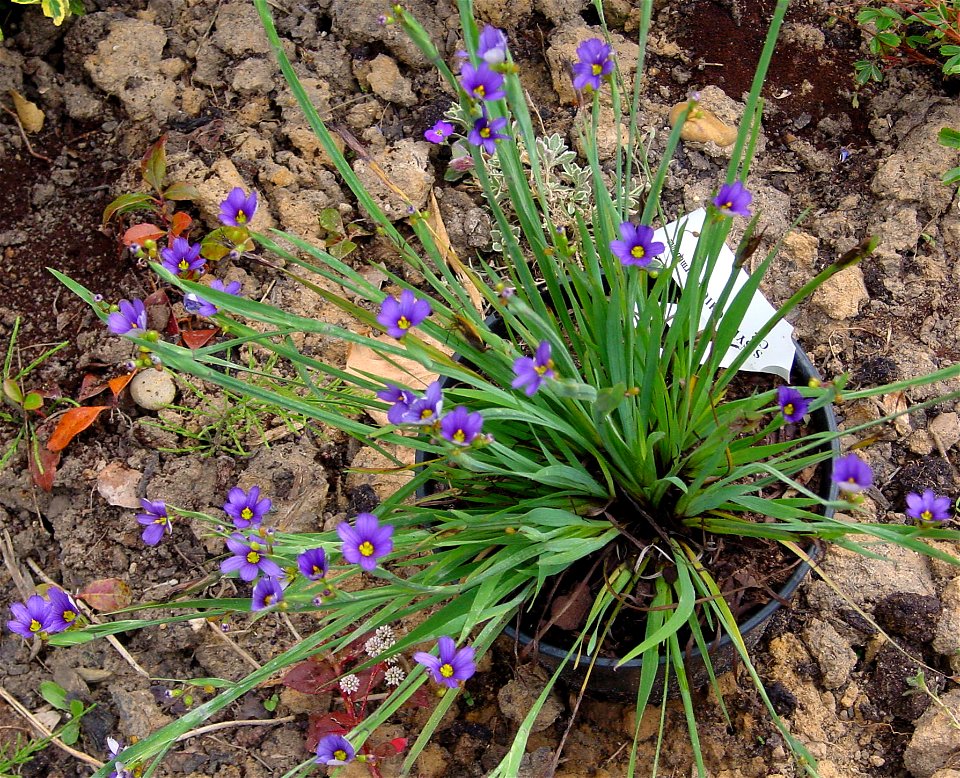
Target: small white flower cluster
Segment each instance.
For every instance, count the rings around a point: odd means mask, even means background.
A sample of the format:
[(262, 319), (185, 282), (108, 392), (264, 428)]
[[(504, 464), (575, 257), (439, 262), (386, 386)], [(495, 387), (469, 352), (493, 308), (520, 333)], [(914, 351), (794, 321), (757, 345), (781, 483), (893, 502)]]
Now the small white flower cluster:
[(396, 641), (396, 637), (392, 628), (386, 625), (378, 628), (375, 633), (364, 645), (364, 649), (370, 657), (376, 657), (393, 646)]
[(387, 686), (394, 687), (398, 686), (405, 679), (405, 673), (403, 669), (397, 665), (392, 665), (385, 670), (385, 682)]
[(339, 685), (344, 694), (353, 694), (358, 691), (360, 684), (360, 680), (358, 676), (354, 674), (345, 675), (340, 681)]

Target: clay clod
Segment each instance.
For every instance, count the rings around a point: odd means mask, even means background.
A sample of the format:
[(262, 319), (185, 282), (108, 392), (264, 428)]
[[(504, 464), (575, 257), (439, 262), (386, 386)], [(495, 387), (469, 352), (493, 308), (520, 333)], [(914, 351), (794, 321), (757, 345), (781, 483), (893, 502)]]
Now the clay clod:
[[(712, 141), (719, 146), (724, 147), (732, 145), (736, 139), (737, 129), (729, 126), (722, 121), (712, 112), (700, 105), (696, 105), (691, 111), (681, 130), (681, 139), (688, 141), (705, 142)], [(675, 126), (688, 106), (688, 100), (675, 105), (671, 110), (669, 118), (671, 126)]]

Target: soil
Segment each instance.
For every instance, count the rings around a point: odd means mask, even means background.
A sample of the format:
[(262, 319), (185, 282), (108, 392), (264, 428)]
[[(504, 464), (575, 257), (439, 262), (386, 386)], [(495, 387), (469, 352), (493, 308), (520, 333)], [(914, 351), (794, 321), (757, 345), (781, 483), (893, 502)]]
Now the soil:
[[(132, 353), (43, 269), (57, 267), (109, 300), (150, 294), (154, 284), (100, 221), (109, 200), (138, 186), (137, 163), (148, 145), (167, 132), (171, 173), (201, 188), (198, 217), (213, 227), (218, 199), (237, 184), (262, 192), (264, 222), (319, 241), (316, 214), (328, 206), (363, 224), (363, 215), (338, 184), (294, 109), (249, 6), (239, 0), (85, 0), (87, 14), (55, 28), (32, 7), (13, 6), (0, 17), (0, 95), (14, 88), (45, 111), (45, 129), (25, 139), (10, 113), (0, 113), (0, 341), (5, 345), (17, 316), (23, 317), (18, 358), (26, 365), (44, 344), (67, 339), (72, 345), (31, 373), (30, 385), (74, 395), (86, 373), (109, 379)], [(935, 144), (940, 126), (960, 127), (955, 86), (927, 67), (888, 68), (884, 82), (854, 94), (852, 63), (865, 56), (867, 36), (852, 23), (850, 5), (829, 0), (803, 0), (792, 7), (770, 71), (763, 133), (749, 181), (767, 246), (789, 232), (763, 291), (775, 305), (868, 234), (882, 238), (880, 250), (861, 267), (841, 273), (792, 319), (801, 343), (825, 377), (849, 373), (852, 388), (918, 376), (960, 357), (960, 223), (954, 191), (938, 182), (959, 156)], [(286, 426), (273, 413), (257, 416), (263, 428), (237, 431), (244, 455), (226, 441), (239, 424), (228, 399), (208, 389), (202, 396), (179, 385), (184, 411), (147, 411), (124, 397), (67, 448), (51, 493), (34, 487), (22, 453), (0, 472), (0, 520), (5, 560), (0, 607), (22, 599), (46, 577), (76, 592), (95, 579), (121, 578), (137, 599), (161, 599), (216, 572), (215, 553), (184, 523), (156, 549), (144, 549), (131, 508), (102, 497), (103, 471), (122, 473), (133, 493), (212, 513), (232, 484), (261, 483), (288, 529), (312, 530), (374, 506), (392, 483), (345, 468), (377, 466), (369, 452), (325, 432)], [(782, 609), (757, 651), (758, 671), (773, 705), (820, 763), (823, 777), (930, 778), (960, 745), (925, 694), (906, 694), (923, 661), (928, 688), (953, 704), (960, 630), (960, 582), (950, 566), (882, 547), (882, 559), (865, 561), (844, 549), (831, 550), (824, 567), (846, 599), (821, 580), (808, 581), (791, 609)], [(375, 154), (391, 149), (408, 193), (436, 193), (452, 241), (463, 257), (488, 248), (488, 224), (469, 187), (443, 182), (448, 152), (410, 143), (443, 114), (448, 100), (433, 73), (394, 29), (375, 23), (383, 9), (373, 0), (312, 0), (276, 8), (279, 28), (322, 110)], [(290, 621), (236, 619), (227, 633), (201, 620), (119, 637), (120, 648), (101, 642), (32, 654), (17, 636), (0, 634), (2, 689), (31, 711), (43, 711), (39, 683), (51, 679), (96, 708), (84, 718), (76, 749), (103, 760), (107, 738), (139, 739), (183, 710), (177, 679), (242, 676), (311, 629), (304, 617)], [(772, 1), (684, 0), (661, 5), (655, 14), (641, 116), (654, 160), (664, 147), (669, 107), (694, 92), (723, 120), (736, 123), (762, 45)], [(420, 776), (482, 776), (496, 765), (546, 676), (505, 638), (487, 659), (415, 769)], [(171, 751), (157, 775), (279, 776), (303, 759), (308, 716), (331, 703), (272, 684), (235, 703), (220, 720), (285, 719), (283, 723), (228, 728), (192, 738)], [(598, 18), (583, 2), (476, 2), (483, 20), (505, 27), (544, 126), (570, 139), (577, 111), (564, 64)], [(882, 428), (862, 450), (877, 476), (863, 509), (879, 522), (903, 523), (903, 495), (928, 488), (956, 497), (960, 422), (952, 405), (939, 405)], [(711, 694), (698, 692), (701, 740), (710, 778), (800, 776), (745, 672), (721, 676), (730, 723)], [(586, 698), (564, 745), (557, 776), (624, 776), (636, 722), (630, 706)], [(666, 181), (665, 209), (676, 213), (699, 206), (723, 174), (729, 154), (714, 144), (684, 143)], [(304, 315), (343, 319), (271, 270), (242, 260), (218, 266), (220, 277), (243, 279), (245, 291)], [(546, 776), (565, 731), (578, 690), (559, 688), (534, 728), (522, 776)], [(692, 762), (681, 706), (670, 704), (659, 775), (689, 775)], [(458, 46), (453, 6), (416, 0), (409, 5), (451, 60)], [(850, 427), (950, 386), (841, 405), (842, 424)], [(83, 762), (50, 747), (20, 769), (23, 775), (88, 775)], [(656, 711), (640, 723), (638, 774), (649, 774), (656, 744)], [(630, 2), (610, 2), (610, 28), (628, 43), (637, 26)], [(31, 734), (25, 719), (5, 702), (0, 704), (0, 740)], [(358, 254), (376, 261), (393, 261), (375, 237), (366, 237)], [(421, 720), (415, 711), (392, 724), (397, 736), (416, 737)], [(316, 338), (303, 346), (336, 359), (330, 343)], [(907, 653), (885, 644), (872, 621), (877, 620)], [(13, 425), (0, 425), (0, 449), (16, 434)], [(212, 585), (229, 596), (228, 581)]]

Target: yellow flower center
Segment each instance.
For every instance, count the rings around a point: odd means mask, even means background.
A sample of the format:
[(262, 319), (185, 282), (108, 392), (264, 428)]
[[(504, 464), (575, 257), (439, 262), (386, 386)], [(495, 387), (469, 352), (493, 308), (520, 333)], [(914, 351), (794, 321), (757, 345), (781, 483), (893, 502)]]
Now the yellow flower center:
[(473, 91), (476, 96), (481, 98), (485, 97), (485, 89), (484, 85), (480, 84), (475, 87)]
[(62, 612), (62, 617), (64, 621), (70, 623), (74, 621), (77, 615), (74, 611), (70, 610), (66, 610)]
[(420, 417), (422, 420), (428, 418), (433, 414), (433, 410), (429, 408), (425, 408), (421, 413)]
[(269, 594), (264, 597), (264, 603), (266, 607), (272, 605), (276, 598), (274, 594)]
[(253, 515), (253, 511), (248, 507), (246, 507), (240, 512), (241, 518), (248, 521), (252, 519)]
[(342, 749), (338, 749), (333, 752), (333, 757), (338, 761), (347, 761), (347, 753)]
[(535, 366), (535, 371), (538, 375), (543, 376), (547, 372), (549, 365), (543, 365), (541, 366)]
[(407, 330), (412, 326), (411, 323), (407, 317), (401, 316), (397, 321), (397, 327), (400, 329)]
[(317, 565), (313, 565), (312, 570), (312, 574), (316, 576), (319, 576), (323, 574), (323, 572)]
[(451, 678), (454, 674), (454, 669), (449, 663), (445, 663), (440, 666), (439, 671), (441, 675), (445, 678)]
[(179, 270), (181, 271), (185, 271), (189, 269), (189, 264), (186, 259), (181, 259), (181, 260), (178, 265)]
[(257, 564), (260, 560), (260, 554), (252, 550), (247, 553), (246, 557), (246, 561), (251, 564)]
[(599, 76), (602, 72), (603, 68), (602, 65), (596, 63), (592, 65), (592, 74), (595, 76)]
[(723, 210), (724, 209), (729, 209), (733, 207), (733, 205), (732, 201), (727, 202), (721, 206)]
[(479, 130), (479, 135), (483, 138), (489, 138), (491, 134), (491, 132), (489, 128), (485, 127)]
[(30, 631), (35, 633), (40, 631), (42, 627), (41, 623), (36, 620), (37, 619), (32, 619), (29, 627)]
[(639, 259), (643, 258), (646, 252), (643, 246), (637, 245), (632, 248), (630, 253), (634, 258)]
[(452, 436), (453, 440), (459, 443), (465, 442), (466, 436), (462, 429), (458, 429)]
[(368, 557), (372, 556), (374, 553), (374, 547), (372, 543), (368, 541), (364, 541), (359, 545), (358, 549), (361, 555)]
[(794, 406), (791, 402), (783, 406), (783, 413), (786, 415), (793, 415), (795, 410)]
[(238, 224), (245, 224), (248, 219), (247, 215), (241, 210), (239, 210), (235, 219)]
[(159, 517), (154, 520), (153, 524), (165, 524), (167, 520), (165, 517)]
[(929, 521), (933, 519), (932, 511), (926, 510), (921, 513), (920, 518), (925, 521)]

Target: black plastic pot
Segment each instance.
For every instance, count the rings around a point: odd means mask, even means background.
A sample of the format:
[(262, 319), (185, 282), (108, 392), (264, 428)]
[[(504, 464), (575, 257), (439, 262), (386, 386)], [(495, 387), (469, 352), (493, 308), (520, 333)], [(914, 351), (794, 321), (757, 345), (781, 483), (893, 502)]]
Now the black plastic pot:
[[(618, 667), (618, 658), (598, 657), (590, 670), (591, 660), (590, 656), (581, 656), (578, 662), (574, 656), (566, 665), (560, 676), (572, 685), (580, 686), (589, 671), (588, 693), (593, 696), (601, 695), (625, 700), (635, 699), (640, 679), (641, 659), (632, 660)], [(774, 599), (740, 625), (740, 632), (748, 649), (754, 647), (764, 634), (773, 616), (782, 606), (780, 600)], [(717, 675), (730, 669), (737, 662), (738, 654), (729, 636), (725, 635), (722, 639), (710, 645), (709, 654), (712, 667)], [(709, 683), (709, 675), (700, 650), (695, 647), (685, 655), (686, 675), (692, 689), (701, 687)], [(799, 345), (795, 343), (796, 352), (791, 373), (791, 384), (806, 385), (811, 378), (820, 379), (819, 373)], [(562, 663), (570, 649), (552, 645), (541, 640), (538, 646), (538, 661), (552, 670)], [(832, 406), (826, 406), (810, 414), (809, 426), (816, 431), (837, 431), (837, 425)], [(777, 593), (783, 601), (788, 602), (810, 570), (810, 566), (803, 561)], [(829, 477), (829, 459), (821, 466), (821, 497), (835, 501), (838, 493), (837, 486)], [(508, 626), (504, 633), (525, 648), (532, 641), (531, 636)], [(665, 657), (661, 657), (653, 698), (662, 693)], [(820, 555), (819, 546), (812, 545), (805, 552), (816, 561)], [(835, 438), (829, 445), (836, 457), (840, 454), (839, 440)], [(828, 507), (823, 514), (829, 518), (834, 514), (833, 508)]]
[[(639, 683), (642, 660), (634, 659), (617, 668), (618, 658), (598, 657), (593, 663), (588, 655), (572, 659), (565, 666), (560, 676), (570, 684), (580, 686), (589, 671), (588, 694), (625, 700), (635, 699)], [(782, 607), (781, 602), (789, 602), (811, 567), (805, 562), (800, 564), (778, 593), (779, 599), (772, 600), (740, 625), (740, 632), (748, 649), (756, 645), (766, 630), (773, 615)], [(718, 675), (733, 667), (739, 655), (727, 635), (710, 645), (709, 656), (714, 672)], [(795, 355), (791, 373), (791, 384), (806, 386), (811, 379), (820, 379), (820, 375), (803, 350), (795, 342)], [(692, 688), (703, 687), (710, 680), (700, 649), (694, 648), (684, 656), (687, 678)], [(569, 650), (540, 640), (536, 650), (539, 662), (553, 671), (562, 663)], [(831, 405), (810, 413), (808, 425), (815, 431), (837, 431), (836, 419)], [(829, 477), (830, 459), (820, 466), (821, 496), (832, 501), (837, 498), (837, 486)], [(525, 648), (533, 639), (521, 631), (508, 626), (504, 633)], [(661, 657), (654, 697), (662, 693), (665, 658)], [(820, 548), (813, 544), (805, 551), (814, 561), (820, 557)], [(828, 444), (835, 457), (840, 454), (839, 440), (835, 439)], [(833, 509), (828, 507), (823, 514), (829, 518), (834, 514)], [(427, 488), (422, 491), (421, 497), (433, 491)], [(421, 451), (416, 453), (418, 463), (422, 461)]]

